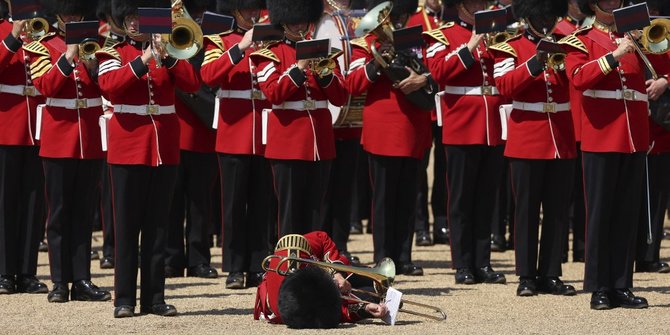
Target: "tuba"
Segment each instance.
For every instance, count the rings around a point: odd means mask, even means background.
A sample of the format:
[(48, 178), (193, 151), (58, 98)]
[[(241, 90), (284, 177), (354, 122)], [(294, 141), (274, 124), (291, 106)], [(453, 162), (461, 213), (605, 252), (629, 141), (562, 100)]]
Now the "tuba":
[[(355, 32), (357, 37), (362, 37), (369, 33), (374, 35), (376, 39), (370, 46), (372, 54), (376, 62), (381, 68), (383, 73), (394, 83), (398, 83), (408, 77), (410, 74), (406, 67), (408, 67), (418, 74), (427, 74), (429, 71), (416, 54), (409, 50), (396, 51), (392, 47), (380, 52), (375, 45), (378, 42), (388, 45), (392, 45), (393, 39), (393, 27), (390, 20), (390, 15), (393, 5), (389, 0), (378, 5), (369, 11), (361, 20)], [(425, 88), (406, 94), (407, 99), (422, 110), (430, 111), (435, 108), (435, 103), (434, 96), (437, 92), (438, 86), (432, 78), (428, 76), (428, 82)]]
[(199, 52), (203, 45), (203, 33), (201, 28), (196, 21), (191, 18), (184, 5), (182, 0), (172, 0), (172, 16), (173, 26), (171, 34), (161, 34), (166, 53), (176, 59), (188, 59), (194, 56)]
[[(389, 258), (384, 258), (373, 268), (349, 266), (344, 264), (324, 262), (293, 256), (288, 256), (270, 255), (265, 258), (262, 263), (263, 270), (267, 272), (274, 272), (285, 277), (300, 267), (301, 263), (320, 267), (332, 273), (337, 272), (346, 272), (363, 276), (373, 280), (375, 286), (376, 294), (370, 292), (352, 289), (353, 292), (358, 292), (367, 295), (371, 295), (384, 300), (387, 291), (391, 286), (395, 278), (396, 270), (394, 262)], [(402, 299), (401, 307), (399, 311), (439, 321), (446, 320), (446, 315), (443, 310), (438, 307), (412, 301)], [(431, 314), (412, 310), (403, 309), (402, 305), (410, 305), (427, 309), (435, 312)], [(371, 303), (354, 296), (342, 296), (343, 300), (360, 303)], [(270, 265), (272, 259), (277, 259), (276, 267), (273, 269)]]

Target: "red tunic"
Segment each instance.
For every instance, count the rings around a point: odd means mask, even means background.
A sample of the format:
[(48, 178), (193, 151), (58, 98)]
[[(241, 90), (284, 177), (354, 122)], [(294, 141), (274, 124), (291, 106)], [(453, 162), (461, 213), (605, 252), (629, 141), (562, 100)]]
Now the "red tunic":
[[(40, 144), (34, 139), (35, 129), (36, 106), (44, 101), (44, 97), (19, 94), (0, 92), (0, 145), (15, 145), (30, 146)], [(0, 38), (5, 38), (0, 48), (0, 85), (23, 86), (32, 87), (33, 83), (30, 74), (30, 67), (26, 60), (27, 55), (25, 51), (21, 49), (22, 41), (15, 39), (11, 34), (13, 24), (6, 20), (0, 19)]]
[[(242, 40), (243, 33), (233, 32), (215, 36), (207, 36), (204, 41), (204, 47), (206, 51), (205, 60), (201, 69), (201, 75), (204, 83), (213, 87), (220, 87), (219, 117), (217, 130), (216, 147), (217, 152), (230, 154), (263, 155), (266, 147), (262, 144), (262, 133), (261, 114), (263, 109), (271, 108), (271, 104), (265, 99), (251, 99), (251, 89), (258, 91), (257, 98), (260, 92), (249, 56), (254, 50), (249, 47), (243, 54), (236, 45)], [(249, 91), (245, 97), (230, 97), (230, 92), (240, 92)]]
[[(570, 103), (569, 88), (569, 81), (564, 71), (556, 71), (552, 68), (543, 71), (545, 65), (540, 63), (536, 57), (536, 45), (539, 39), (526, 33), (513, 38), (505, 42), (491, 47), (496, 59), (494, 75), (496, 84), (502, 94), (512, 99), (516, 107), (512, 111), (508, 124), (508, 134), (505, 150), (505, 156), (516, 158), (533, 159), (576, 158), (576, 148), (572, 119), (569, 110), (553, 112), (542, 112), (527, 110), (521, 103), (535, 106), (565, 106)], [(553, 105), (541, 105), (546, 102)]]
[(176, 112), (179, 118), (180, 128), (180, 149), (182, 150), (201, 153), (213, 153), (215, 148), (216, 133), (205, 125), (198, 117), (181, 99), (176, 98), (175, 101)]
[(413, 105), (399, 89), (393, 88), (392, 83), (385, 75), (376, 74), (373, 57), (370, 51), (370, 45), (377, 39), (372, 35), (368, 35), (364, 38), (352, 40), (353, 57), (349, 74), (346, 79), (347, 88), (352, 94), (357, 95), (367, 92), (363, 115), (363, 129), (361, 142), (365, 150), (373, 154), (386, 156), (422, 158), (425, 152), (431, 145), (431, 134), (430, 113), (421, 110)]
[[(253, 53), (251, 57), (256, 66), (255, 70), (261, 90), (273, 106), (268, 118), (267, 129), (267, 144), (265, 152), (265, 158), (275, 159), (312, 161), (333, 159), (336, 155), (332, 125), (332, 118), (327, 106), (327, 100), (338, 107), (346, 103), (347, 95), (342, 83), (343, 79), (338, 66), (334, 69), (333, 75), (324, 83), (318, 83), (314, 75), (310, 73), (306, 75), (295, 66), (296, 56), (293, 42), (286, 40), (270, 46), (266, 49)], [(315, 106), (310, 106), (310, 100)]]
[[(570, 88), (571, 111), (576, 142), (581, 142), (581, 133), (582, 97), (582, 92), (578, 90), (571, 83)], [(579, 28), (580, 23), (568, 16), (558, 22), (555, 31), (556, 33), (565, 36), (569, 35)]]
[[(265, 275), (262, 282), (258, 287), (254, 309), (254, 319), (258, 320), (262, 318), (272, 323), (279, 324), (283, 323), (279, 314), (278, 302), (279, 290), (285, 277), (269, 270)], [(348, 258), (340, 254), (334, 243), (330, 238), (327, 233), (320, 231), (316, 231), (303, 235), (308, 242), (311, 250), (311, 255), (305, 254), (300, 255), (302, 258), (331, 263), (340, 263), (346, 265), (350, 265)], [(353, 313), (349, 313), (346, 302), (343, 302), (341, 320), (342, 323), (359, 321), (359, 317)], [(279, 261), (277, 258), (270, 260), (270, 268), (276, 268)], [(273, 254), (280, 256), (287, 256), (287, 250), (280, 250)]]
[[(493, 76), (494, 58), (482, 42), (471, 54), (466, 46), (472, 35), (472, 27), (464, 22), (450, 23), (424, 35), (428, 44), (427, 53), (427, 64), (433, 76), (441, 87), (454, 88), (454, 92), (468, 88), (477, 88), (481, 91), (496, 91)], [(501, 126), (499, 112), (499, 107), (506, 99), (500, 95), (483, 95), (479, 94), (467, 95), (446, 92), (441, 100), (443, 124), (443, 143), (449, 145), (482, 145), (495, 146), (503, 144), (501, 137)]]
[(166, 107), (173, 106), (175, 102), (175, 86), (185, 92), (196, 92), (200, 85), (198, 76), (190, 64), (184, 60), (175, 61), (174, 64), (165, 64), (158, 69), (153, 58), (146, 67), (140, 60), (142, 51), (135, 41), (121, 42), (111, 48), (105, 48), (95, 54), (100, 63), (99, 78), (100, 87), (116, 108), (108, 127), (108, 163), (113, 164), (140, 165), (157, 166), (162, 164), (175, 165), (179, 163), (179, 149), (180, 127), (177, 114), (144, 115), (118, 112), (119, 105), (140, 106), (152, 105)]
[[(621, 37), (594, 27), (595, 28), (580, 30), (574, 35), (579, 41), (563, 42), (571, 47), (566, 59), (566, 71), (573, 85), (583, 93), (583, 108), (581, 138), (582, 143), (581, 150), (589, 152), (611, 152), (630, 153), (648, 150), (649, 142), (648, 105), (646, 99), (641, 95), (646, 95), (644, 65), (636, 54), (631, 53), (624, 55), (617, 63), (610, 54), (617, 48), (616, 39)], [(659, 74), (667, 73), (670, 65), (666, 56), (649, 56)], [(603, 98), (599, 96), (605, 92), (614, 92), (618, 90), (626, 90), (627, 99), (621, 99), (622, 93), (618, 92), (618, 98)], [(592, 92), (598, 95), (594, 97)]]
[[(51, 33), (39, 41), (33, 42), (23, 47), (29, 58), (32, 79), (35, 86), (47, 98), (47, 105), (43, 110), (41, 122), (41, 141), (40, 156), (51, 158), (102, 159), (105, 155), (102, 150), (99, 123), (99, 118), (103, 113), (101, 105), (101, 91), (84, 64), (76, 59), (74, 68), (66, 61), (64, 54), (66, 47), (64, 39), (60, 34)], [(55, 103), (50, 103), (51, 99), (56, 99), (61, 103), (66, 101), (74, 103), (77, 99), (93, 105), (92, 101), (97, 101), (97, 106), (92, 106), (77, 108), (64, 108)]]

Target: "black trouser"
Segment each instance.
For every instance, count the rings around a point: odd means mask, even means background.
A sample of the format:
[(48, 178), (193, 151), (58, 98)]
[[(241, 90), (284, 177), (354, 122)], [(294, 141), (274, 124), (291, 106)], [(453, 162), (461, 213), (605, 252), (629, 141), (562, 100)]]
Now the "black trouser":
[(329, 189), (329, 199), (325, 202), (326, 220), (326, 231), (331, 237), (339, 251), (347, 251), (347, 244), (350, 232), (353, 195), (356, 177), (355, 170), (357, 155), (360, 139), (355, 139), (351, 140), (336, 140), (336, 157), (332, 165)]
[(39, 147), (29, 146), (6, 146), (2, 145), (0, 151), (0, 275), (35, 275), (37, 264), (37, 251), (39, 243), (42, 239), (45, 222), (44, 178), (41, 161), (38, 155)]
[[(569, 196), (572, 192), (574, 169), (574, 159), (554, 159), (550, 160), (536, 159), (523, 159), (509, 158), (514, 197), (516, 205), (515, 220), (515, 252), (516, 274), (521, 277), (556, 277), (561, 276), (561, 263), (563, 248), (563, 237), (568, 225), (568, 218)], [(539, 250), (539, 264), (538, 261), (538, 237), (540, 222), (540, 206), (543, 213), (541, 236)]]
[(81, 280), (90, 280), (90, 260), (92, 227), (95, 207), (97, 205), (96, 189), (100, 181), (103, 159), (91, 160), (42, 158), (43, 162), (46, 190), (46, 200), (48, 208), (47, 233), (51, 279), (54, 283), (69, 283)]
[(512, 193), (511, 180), (511, 176), (509, 172), (509, 162), (507, 158), (503, 158), (503, 168), (498, 189), (496, 191), (496, 196), (493, 213), (492, 224), (492, 235), (496, 235), (504, 237), (509, 226), (510, 241), (513, 241), (514, 235), (514, 197)]
[(496, 191), (501, 180), (503, 161), (503, 146), (490, 147), (483, 145), (445, 145), (447, 172), (448, 206), (452, 263), (454, 268), (480, 268), (490, 264), (490, 243), (491, 225)]
[[(577, 155), (575, 171), (574, 184), (569, 211), (569, 217), (573, 238), (572, 244), (573, 256), (583, 256), (585, 248), (585, 225), (586, 215), (584, 201), (584, 188), (582, 162), (580, 146), (580, 142), (577, 145)], [(564, 235), (564, 254), (567, 254), (569, 243), (569, 233), (567, 230)]]
[(645, 153), (641, 152), (632, 154), (583, 152), (583, 161), (585, 192), (585, 200), (587, 219), (584, 290), (590, 292), (601, 289), (632, 288), (633, 265), (635, 254), (636, 237), (642, 198)]
[[(647, 193), (643, 194), (643, 198), (640, 218), (640, 224), (638, 228), (638, 238), (636, 256), (636, 262), (660, 262), (660, 248), (663, 237), (663, 226), (667, 202), (670, 197), (670, 163), (670, 153), (665, 153), (661, 154), (647, 156), (648, 164), (648, 172), (649, 198), (651, 201), (647, 202)], [(649, 232), (649, 227), (648, 212), (651, 212), (651, 225), (652, 243), (648, 245), (647, 240)], [(645, 180), (645, 189), (647, 184)]]
[(372, 211), (371, 220), (373, 227), (374, 261), (377, 262), (386, 256), (394, 260), (398, 267), (411, 262), (411, 255), (416, 203), (416, 195), (418, 187), (418, 173), (420, 160), (409, 157), (394, 157), (369, 154), (369, 160), (372, 197)]
[(109, 165), (105, 163), (102, 167), (101, 179), (100, 218), (102, 223), (103, 237), (103, 245), (102, 249), (103, 253), (103, 257), (114, 257), (114, 217), (112, 203), (112, 191), (109, 168)]
[(357, 148), (354, 188), (352, 202), (351, 222), (359, 222), (362, 220), (370, 218), (371, 204), (371, 198), (369, 167), (368, 154), (363, 150), (362, 145), (359, 144)]
[(262, 261), (268, 254), (268, 243), (271, 226), (275, 224), (276, 212), (276, 204), (272, 189), (272, 176), (269, 161), (262, 156), (248, 155), (222, 154), (218, 154), (221, 179), (223, 230), (223, 270), (230, 272), (262, 272), (261, 265)]
[[(211, 242), (210, 238), (213, 232), (212, 213), (212, 194), (218, 171), (216, 153), (201, 153), (182, 150), (180, 154), (180, 165), (178, 166), (167, 234), (167, 245), (165, 255), (165, 264), (176, 269), (190, 268), (202, 264), (209, 265), (211, 259), (210, 248)], [(185, 237), (187, 243), (184, 245)]]
[[(138, 259), (138, 246), (141, 246), (141, 280), (140, 304), (147, 307), (164, 303), (165, 269), (164, 257), (170, 208), (177, 171), (177, 165), (153, 167), (141, 165), (120, 165), (110, 164), (110, 170), (114, 202), (116, 255), (114, 290), (115, 294), (114, 305), (118, 307), (123, 305), (136, 306), (136, 298)], [(142, 246), (138, 245), (140, 232)]]
[(312, 231), (323, 230), (325, 218), (324, 208), (327, 195), (332, 160), (320, 161), (283, 160), (270, 159), (273, 176), (274, 190), (277, 198), (278, 208), (278, 238), (290, 234), (305, 234)]
[[(442, 228), (446, 228), (447, 224), (446, 211), (447, 197), (446, 186), (446, 160), (444, 146), (442, 143), (442, 129), (434, 122), (432, 125), (432, 129), (434, 149), (432, 150), (433, 156), (433, 181), (431, 197), (431, 208), (434, 219), (434, 232), (438, 231)], [(425, 154), (420, 166), (418, 183), (419, 183), (416, 206), (415, 231), (429, 231), (429, 218), (427, 201), (428, 195), (428, 176), (427, 172), (431, 151), (429, 148)]]

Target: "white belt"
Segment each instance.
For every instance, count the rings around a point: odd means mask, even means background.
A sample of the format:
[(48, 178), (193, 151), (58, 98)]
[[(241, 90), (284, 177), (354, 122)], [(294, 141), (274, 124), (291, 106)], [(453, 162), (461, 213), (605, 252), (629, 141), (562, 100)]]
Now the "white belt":
[(108, 145), (108, 124), (112, 117), (112, 114), (104, 114), (99, 117), (99, 125), (101, 132), (101, 141), (102, 151), (107, 151)]
[(271, 109), (278, 109), (295, 110), (302, 111), (328, 108), (328, 102), (324, 100), (317, 101), (313, 100), (305, 100), (303, 101), (287, 101), (279, 105), (273, 105)]
[(610, 99), (636, 101), (648, 101), (648, 95), (637, 91), (630, 89), (621, 90), (619, 89), (613, 91), (607, 90), (592, 90), (590, 89), (583, 92), (583, 95), (587, 97), (605, 99)]
[(98, 107), (102, 106), (102, 98), (80, 99), (71, 99), (51, 98), (47, 98), (46, 103), (47, 106), (64, 108), (69, 109), (81, 109), (94, 107)]
[(17, 85), (10, 85), (0, 84), (0, 92), (24, 96), (37, 96), (41, 95), (39, 91), (33, 86)]
[(221, 99), (225, 98), (240, 99), (252, 100), (250, 99), (259, 100), (264, 100), (266, 99), (262, 91), (249, 89), (250, 90), (223, 90), (219, 89), (217, 92), (217, 98)]
[(444, 92), (449, 94), (460, 95), (498, 95), (500, 94), (496, 86), (478, 86), (472, 87), (450, 86), (445, 86)]
[(570, 110), (570, 102), (564, 103), (544, 103), (542, 102), (532, 103), (516, 101), (513, 101), (512, 106), (515, 109), (520, 110), (537, 112), (542, 113), (553, 113), (566, 111)]
[(127, 113), (141, 115), (151, 115), (172, 114), (176, 113), (175, 106), (173, 105), (166, 106), (154, 105), (131, 105), (116, 104), (114, 107), (114, 113)]

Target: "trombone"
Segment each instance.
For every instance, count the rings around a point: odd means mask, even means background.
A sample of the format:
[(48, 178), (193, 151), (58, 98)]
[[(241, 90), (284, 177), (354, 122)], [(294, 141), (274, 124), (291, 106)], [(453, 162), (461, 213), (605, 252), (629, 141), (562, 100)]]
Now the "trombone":
[[(371, 279), (375, 284), (376, 293), (356, 289), (352, 289), (352, 292), (357, 292), (377, 297), (381, 300), (385, 300), (386, 292), (393, 282), (395, 277), (396, 271), (394, 262), (389, 258), (382, 259), (376, 266), (371, 268), (350, 266), (342, 264), (324, 262), (290, 256), (285, 257), (277, 255), (270, 255), (263, 260), (262, 265), (263, 270), (267, 272), (274, 272), (280, 275), (285, 276), (291, 273), (301, 263), (318, 266), (332, 272), (338, 271), (351, 273), (363, 276)], [(438, 307), (412, 301), (402, 299), (399, 311), (409, 314), (423, 317), (439, 321), (446, 320), (447, 317), (443, 310)], [(436, 315), (405, 309), (403, 309), (403, 305), (410, 305), (425, 308), (433, 311)], [(346, 296), (342, 296), (344, 300), (362, 303), (372, 303), (369, 301), (363, 300), (356, 297)], [(270, 268), (270, 262), (274, 259), (279, 259), (275, 268)]]
[[(188, 13), (182, 0), (172, 0), (171, 4), (172, 8), (172, 13), (173, 27), (170, 34), (161, 34), (161, 40), (164, 45), (165, 52), (170, 56), (176, 59), (188, 59), (194, 56), (199, 52), (203, 45), (203, 33), (201, 28), (197, 23)], [(157, 67), (161, 67), (160, 55), (153, 52)]]
[(101, 47), (97, 40), (92, 38), (90, 38), (83, 41), (79, 44), (79, 55), (80, 59), (87, 60), (91, 60), (95, 59), (95, 53), (102, 48)]

